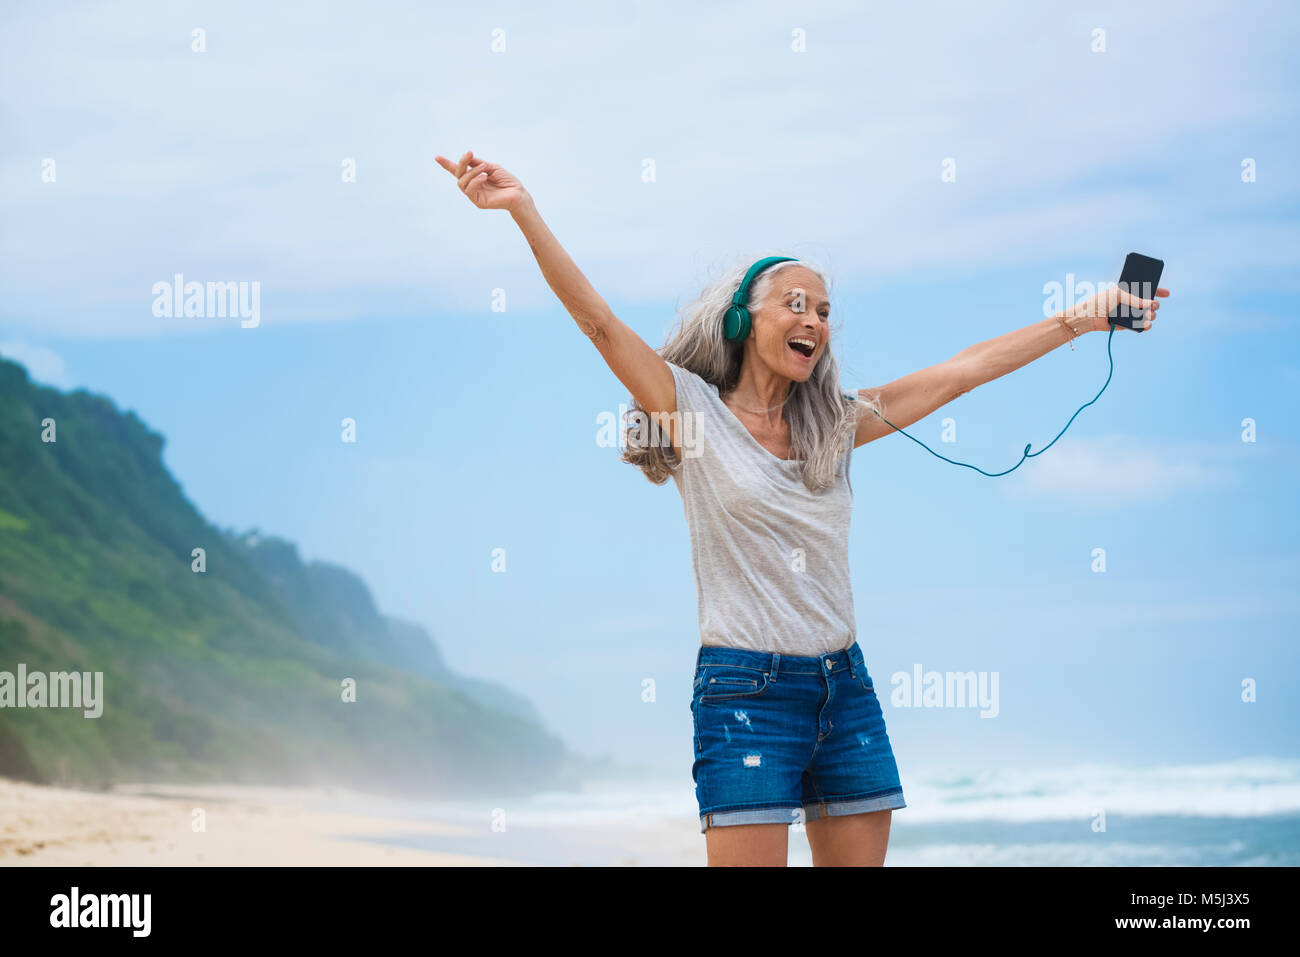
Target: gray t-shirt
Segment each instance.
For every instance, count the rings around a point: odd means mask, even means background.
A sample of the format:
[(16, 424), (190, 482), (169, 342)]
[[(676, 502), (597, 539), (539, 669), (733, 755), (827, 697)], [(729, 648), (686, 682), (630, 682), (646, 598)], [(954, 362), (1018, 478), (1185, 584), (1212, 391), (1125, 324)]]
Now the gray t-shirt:
[(702, 645), (716, 645), (797, 656), (815, 656), (845, 649), (855, 640), (856, 628), (848, 565), (848, 538), (853, 495), (848, 473), (854, 436), (848, 434), (836, 484), (816, 494), (808, 490), (800, 477), (801, 461), (781, 460), (764, 448), (720, 398), (718, 388), (690, 371), (669, 362), (676, 383), (676, 406), (682, 418), (685, 447), (680, 468), (672, 474), (682, 498), (690, 535)]

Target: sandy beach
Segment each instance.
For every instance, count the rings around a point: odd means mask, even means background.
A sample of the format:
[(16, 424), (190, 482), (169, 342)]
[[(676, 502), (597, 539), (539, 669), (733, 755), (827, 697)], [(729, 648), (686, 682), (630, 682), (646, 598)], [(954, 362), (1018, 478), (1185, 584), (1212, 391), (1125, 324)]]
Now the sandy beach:
[[(355, 839), (393, 834), (438, 836), (464, 833), (452, 825), (323, 810), (310, 807), (322, 797), (311, 792), (240, 786), (123, 785), (105, 793), (36, 785), (0, 778), (0, 866), (16, 866), (287, 865), (496, 866), (517, 864), (510, 860), (388, 846)], [(205, 831), (193, 830), (195, 808), (203, 810)]]
[[(173, 865), (550, 866), (704, 866), (707, 857), (693, 798), (678, 779), (636, 778), (585, 781), (580, 790), (458, 800), (398, 799), (338, 788), (281, 788), (238, 785), (121, 784), (106, 792), (31, 785), (0, 778), (0, 865), (125, 866)], [(1300, 826), (1300, 762), (1293, 759), (1261, 758), (1215, 764), (1144, 768), (1101, 767), (997, 771), (953, 781), (952, 774), (912, 778), (909, 805), (894, 817), (887, 866), (1297, 866), (1296, 835)], [(789, 865), (812, 866), (807, 834), (790, 833)], [(1106, 831), (1094, 832), (1087, 813), (1092, 806), (1108, 808)], [(204, 810), (206, 831), (192, 830), (195, 808)]]

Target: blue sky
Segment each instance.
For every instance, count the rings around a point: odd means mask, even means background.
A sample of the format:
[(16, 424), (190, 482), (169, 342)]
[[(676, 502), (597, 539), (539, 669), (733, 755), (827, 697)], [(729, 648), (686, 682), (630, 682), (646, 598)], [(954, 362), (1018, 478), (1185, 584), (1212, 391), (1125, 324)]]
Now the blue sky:
[[(426, 624), (454, 666), (523, 690), (572, 746), (690, 775), (689, 686), (699, 634), (687, 531), (675, 486), (655, 487), (597, 442), (597, 417), (628, 397), (550, 292), (508, 214), (474, 209), (432, 158), (472, 149), (520, 176), (555, 233), (618, 314), (654, 345), (718, 267), (776, 249), (818, 261), (831, 272), (835, 348), (847, 388), (881, 384), (1044, 316), (1045, 284), (1115, 280), (1129, 250), (1164, 258), (1167, 299), (1151, 333), (1115, 333), (1111, 385), (1050, 450), (1001, 479), (950, 466), (898, 435), (856, 450), (851, 558), (859, 637), (878, 688), (911, 669), (999, 672), (1000, 716), (983, 720), (973, 710), (885, 708), (901, 771), (1097, 761), (1144, 764), (1297, 753), (1297, 386), (1297, 13), (1287, 4), (901, 4), (867, 13), (856, 4), (691, 4), (439, 5), (108, 4), (7, 6), (0, 24), (0, 353), (21, 359), (41, 381), (105, 393), (167, 437), (165, 463), (213, 523), (279, 534), (364, 576), (384, 611)], [(1106, 334), (1095, 334), (968, 394), (908, 431), (953, 458), (997, 472), (1046, 444), (1107, 379)], [(261, 322), (153, 316), (151, 286), (174, 276), (261, 284)], [(342, 418), (357, 420), (358, 442), (340, 442)], [(1258, 681), (1258, 702), (1240, 702), (1242, 679)], [(956, 420), (958, 442), (938, 443), (945, 417)], [(507, 572), (489, 570), (496, 547), (507, 549)], [(1257, 442), (1241, 442), (1243, 419), (1256, 420)], [(1107, 571), (1092, 572), (1093, 549), (1106, 549)], [(658, 682), (653, 705), (640, 697), (645, 677)]]

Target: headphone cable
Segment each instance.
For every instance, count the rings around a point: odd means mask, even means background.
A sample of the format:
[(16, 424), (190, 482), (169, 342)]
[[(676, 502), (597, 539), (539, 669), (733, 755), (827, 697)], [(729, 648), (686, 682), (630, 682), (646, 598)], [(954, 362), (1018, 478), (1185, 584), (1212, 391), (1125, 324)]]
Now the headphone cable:
[(1097, 401), (1108, 385), (1113, 374), (1114, 365), (1111, 350), (1111, 343), (1117, 324), (1111, 321), (1107, 342), (1107, 351), (1110, 367), (1106, 381), (1094, 399), (1086, 403), (1078, 409), (1054, 439), (1044, 448), (1036, 452), (1031, 452), (1032, 443), (1026, 443), (1021, 460), (1009, 469), (998, 473), (988, 473), (976, 466), (951, 460), (931, 449), (922, 442), (891, 423), (878, 412), (872, 411), (887, 424), (938, 457), (952, 464), (971, 468), (989, 477), (999, 477), (1015, 470), (1029, 457), (1040, 455), (1052, 446), (1060, 438), (1083, 409)]

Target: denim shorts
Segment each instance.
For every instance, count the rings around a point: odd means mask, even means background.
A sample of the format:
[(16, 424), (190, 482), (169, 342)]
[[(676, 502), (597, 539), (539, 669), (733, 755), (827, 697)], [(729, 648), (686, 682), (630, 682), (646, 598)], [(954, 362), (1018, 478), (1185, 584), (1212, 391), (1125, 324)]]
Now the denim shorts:
[(815, 657), (797, 657), (716, 646), (700, 646), (691, 705), (695, 728), (693, 774), (703, 834), (708, 827), (760, 823), (787, 823), (905, 807), (900, 779), (880, 705), (857, 641), (846, 649)]

